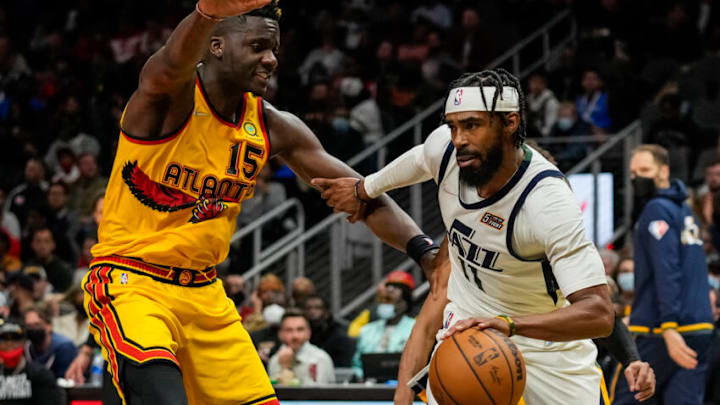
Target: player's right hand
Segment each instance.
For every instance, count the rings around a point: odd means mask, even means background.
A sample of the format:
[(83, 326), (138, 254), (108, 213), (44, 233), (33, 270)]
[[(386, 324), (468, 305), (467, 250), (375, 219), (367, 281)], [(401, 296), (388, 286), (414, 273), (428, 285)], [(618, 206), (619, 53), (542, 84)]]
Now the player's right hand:
[(686, 369), (695, 369), (698, 363), (697, 358), (697, 353), (686, 344), (681, 334), (674, 329), (667, 329), (662, 333), (666, 344), (669, 356), (680, 366)]
[(204, 13), (218, 18), (222, 18), (245, 14), (251, 11), (265, 6), (270, 3), (271, 0), (199, 0), (198, 7)]
[(482, 330), (490, 328), (496, 329), (508, 337), (510, 334), (510, 327), (506, 321), (498, 318), (469, 318), (458, 321), (451, 327), (441, 335), (441, 339), (445, 340), (452, 336), (453, 334), (458, 333), (472, 327)]

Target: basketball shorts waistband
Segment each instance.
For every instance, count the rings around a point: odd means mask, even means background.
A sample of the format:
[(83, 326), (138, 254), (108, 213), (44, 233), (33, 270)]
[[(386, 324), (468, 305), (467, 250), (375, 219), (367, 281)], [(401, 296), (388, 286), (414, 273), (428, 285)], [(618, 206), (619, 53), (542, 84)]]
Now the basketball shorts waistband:
[(215, 282), (217, 278), (217, 273), (215, 267), (209, 267), (204, 270), (197, 270), (171, 266), (167, 266), (145, 262), (139, 259), (120, 256), (107, 256), (94, 258), (89, 265), (90, 269), (99, 266), (110, 266), (128, 271), (145, 275), (150, 277), (158, 281), (179, 286), (198, 287), (206, 286)]

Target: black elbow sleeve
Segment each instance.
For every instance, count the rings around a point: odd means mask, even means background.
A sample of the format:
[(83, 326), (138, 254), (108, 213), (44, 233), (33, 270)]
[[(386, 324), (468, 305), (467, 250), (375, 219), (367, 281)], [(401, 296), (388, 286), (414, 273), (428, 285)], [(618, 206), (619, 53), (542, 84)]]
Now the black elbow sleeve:
[(629, 330), (619, 317), (615, 317), (614, 328), (611, 334), (607, 338), (594, 339), (595, 343), (607, 349), (611, 356), (616, 360), (625, 366), (634, 361), (640, 360), (640, 356), (633, 338)]

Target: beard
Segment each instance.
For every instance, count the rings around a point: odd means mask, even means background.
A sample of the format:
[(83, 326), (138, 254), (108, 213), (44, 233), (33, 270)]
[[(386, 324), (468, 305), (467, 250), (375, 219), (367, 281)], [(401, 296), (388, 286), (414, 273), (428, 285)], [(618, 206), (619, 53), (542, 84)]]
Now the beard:
[(477, 159), (480, 164), (477, 169), (471, 166), (465, 167), (460, 167), (460, 181), (470, 186), (477, 188), (486, 185), (492, 178), (498, 170), (503, 160), (504, 151), (504, 147), (499, 136), (489, 148), (484, 156), (478, 152), (472, 152), (466, 147), (457, 151), (457, 156), (471, 156)]

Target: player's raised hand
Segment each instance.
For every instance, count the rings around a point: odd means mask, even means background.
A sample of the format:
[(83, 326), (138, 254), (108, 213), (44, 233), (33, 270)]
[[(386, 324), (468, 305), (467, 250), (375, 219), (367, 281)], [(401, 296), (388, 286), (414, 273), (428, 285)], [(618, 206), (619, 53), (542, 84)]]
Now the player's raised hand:
[(197, 6), (202, 13), (218, 18), (224, 18), (244, 14), (251, 11), (269, 4), (271, 0), (199, 0)]
[(625, 369), (624, 373), (630, 390), (632, 392), (637, 392), (634, 396), (636, 400), (641, 402), (646, 400), (653, 396), (655, 392), (656, 381), (654, 372), (647, 362), (643, 362), (638, 360), (630, 363)]
[(508, 336), (510, 335), (510, 328), (508, 323), (504, 320), (497, 318), (468, 318), (470, 319), (461, 320), (457, 322), (444, 333), (441, 337), (443, 340), (452, 336), (452, 335), (473, 327), (482, 330), (490, 328), (495, 329)]
[(667, 329), (662, 333), (666, 344), (669, 356), (680, 366), (686, 369), (695, 369), (698, 363), (697, 358), (697, 353), (686, 344), (681, 334), (674, 329)]
[(316, 178), (311, 181), (312, 185), (321, 190), (321, 197), (326, 200), (327, 205), (333, 208), (335, 212), (344, 212), (352, 215), (348, 219), (352, 224), (364, 216), (365, 203), (358, 198), (355, 193), (356, 185), (360, 179), (349, 177), (331, 179), (323, 178)]

